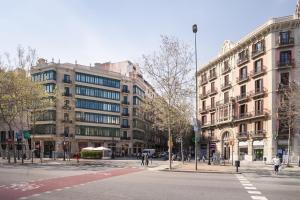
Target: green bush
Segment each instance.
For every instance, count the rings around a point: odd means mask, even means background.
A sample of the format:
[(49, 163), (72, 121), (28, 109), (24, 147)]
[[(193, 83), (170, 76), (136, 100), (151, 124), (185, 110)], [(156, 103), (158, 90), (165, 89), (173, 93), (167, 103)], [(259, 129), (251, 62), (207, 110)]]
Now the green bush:
[(84, 150), (82, 151), (81, 152), (81, 158), (86, 159), (101, 159), (103, 155), (101, 154), (103, 154), (102, 151), (94, 151), (88, 150)]

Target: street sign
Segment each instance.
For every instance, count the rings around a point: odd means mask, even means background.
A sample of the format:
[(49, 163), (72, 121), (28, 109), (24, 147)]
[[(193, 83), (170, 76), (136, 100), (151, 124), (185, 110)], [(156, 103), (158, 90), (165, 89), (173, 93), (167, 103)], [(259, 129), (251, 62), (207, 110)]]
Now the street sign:
[(23, 134), (25, 139), (29, 139), (30, 138), (30, 134), (29, 131), (24, 131)]

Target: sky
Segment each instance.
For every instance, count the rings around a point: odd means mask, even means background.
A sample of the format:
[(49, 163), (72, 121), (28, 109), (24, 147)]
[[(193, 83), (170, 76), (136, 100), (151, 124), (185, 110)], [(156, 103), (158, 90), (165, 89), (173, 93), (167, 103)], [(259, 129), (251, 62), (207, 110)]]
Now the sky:
[(0, 0), (0, 55), (7, 51), (13, 56), (18, 45), (25, 47), (29, 46), (36, 49), (39, 57), (43, 57), (50, 61), (54, 58), (55, 62), (66, 62), (83, 64), (87, 65), (97, 62), (116, 62), (126, 60), (130, 60), (134, 62), (142, 62), (141, 57), (159, 49), (160, 35), (166, 35), (173, 36), (193, 47), (194, 43), (194, 36), (192, 30), (192, 24), (198, 24), (197, 38), (198, 60), (200, 66), (217, 56), (225, 40), (237, 41), (271, 18), (292, 15), (296, 5), (296, 0), (25, 0)]

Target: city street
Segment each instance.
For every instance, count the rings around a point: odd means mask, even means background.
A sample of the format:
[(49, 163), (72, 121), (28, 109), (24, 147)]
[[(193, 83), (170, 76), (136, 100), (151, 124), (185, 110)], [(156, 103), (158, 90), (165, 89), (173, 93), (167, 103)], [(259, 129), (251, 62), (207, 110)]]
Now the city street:
[(295, 177), (282, 176), (262, 175), (255, 173), (236, 174), (228, 173), (207, 173), (177, 172), (159, 171), (160, 166), (165, 166), (168, 161), (156, 161), (155, 165), (148, 167), (141, 167), (138, 160), (104, 161), (104, 165), (72, 165), (68, 166), (58, 165), (46, 165), (24, 166), (2, 165), (0, 168), (0, 199), (6, 200), (23, 199), (45, 200), (92, 199), (159, 199), (163, 200), (168, 199), (251, 199), (272, 199), (276, 200), (283, 199), (288, 200), (297, 199), (300, 194), (300, 180), (299, 176)]

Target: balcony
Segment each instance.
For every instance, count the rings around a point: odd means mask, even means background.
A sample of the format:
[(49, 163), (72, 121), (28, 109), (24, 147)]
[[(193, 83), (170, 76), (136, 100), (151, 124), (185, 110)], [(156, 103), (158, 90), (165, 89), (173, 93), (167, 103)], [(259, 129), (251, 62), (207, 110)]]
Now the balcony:
[(208, 112), (208, 107), (204, 107), (206, 108), (199, 109), (199, 113), (202, 114), (203, 114)]
[(131, 137), (122, 137), (119, 139), (124, 140), (131, 140)]
[(240, 66), (248, 62), (249, 60), (249, 56), (247, 55), (243, 56), (245, 57), (240, 57), (237, 61), (237, 65)]
[(264, 54), (265, 52), (265, 48), (264, 47), (258, 50), (253, 50), (251, 56), (252, 54), (251, 58), (252, 56), (252, 59), (254, 59)]
[(202, 100), (208, 97), (208, 93), (205, 92), (205, 93), (200, 94), (199, 97), (201, 100)]
[(127, 101), (122, 101), (122, 104), (125, 105), (129, 105), (129, 102)]
[(288, 84), (279, 83), (277, 88), (277, 92), (282, 92), (286, 91), (290, 89), (290, 85)]
[(130, 113), (124, 113), (120, 114), (123, 116), (127, 116), (128, 118), (129, 114)]
[(221, 71), (222, 75), (223, 75), (229, 72), (230, 72), (231, 68), (229, 66), (225, 66), (224, 69), (223, 67)]
[(125, 128), (126, 129), (130, 128), (130, 125), (127, 125), (123, 124), (122, 123), (121, 128)]
[(68, 79), (63, 79), (63, 83), (72, 84), (72, 81)]
[(247, 140), (249, 136), (249, 132), (247, 131), (243, 131), (245, 132), (239, 132), (237, 138), (240, 140)]
[(268, 110), (264, 109), (262, 110), (257, 110), (253, 112), (253, 117), (257, 118), (260, 117), (265, 117), (269, 116), (269, 112), (270, 113)]
[(230, 82), (226, 82), (228, 83), (225, 82), (224, 84), (221, 85), (221, 90), (223, 91), (231, 88), (232, 86)]
[(277, 63), (277, 70), (286, 69), (291, 68), (295, 66), (295, 61), (294, 59), (290, 59), (288, 60), (279, 60)]
[(122, 91), (122, 93), (128, 93), (131, 92), (127, 89), (123, 88)]
[(257, 131), (253, 131), (251, 134), (251, 137), (256, 139), (260, 139), (264, 138), (266, 134), (266, 130), (255, 130)]
[(216, 73), (212, 73), (211, 75), (210, 73), (209, 80), (210, 81), (212, 81), (216, 79), (217, 77)]
[(276, 46), (277, 48), (286, 47), (292, 46), (296, 43), (295, 42), (293, 37), (289, 37), (289, 38), (285, 40), (278, 38), (277, 43), (276, 41)]
[(67, 110), (71, 110), (71, 107), (68, 105), (64, 105), (62, 108)]
[(267, 89), (265, 88), (256, 88), (254, 92), (252, 92), (252, 98), (259, 98), (265, 96), (267, 92)]
[(63, 118), (62, 123), (72, 123), (72, 120), (66, 119), (64, 119)]
[(255, 71), (255, 70), (251, 72), (250, 73), (251, 78), (256, 78), (260, 76), (265, 74), (266, 73), (266, 69), (264, 66), (262, 69)]
[(249, 80), (249, 76), (247, 75), (243, 75), (241, 76), (240, 76), (236, 78), (236, 82), (239, 84), (243, 83)]
[(213, 106), (210, 106), (208, 110), (211, 112), (214, 112), (216, 110), (216, 106), (215, 105), (211, 105)]
[(239, 103), (245, 102), (249, 100), (250, 99), (250, 95), (246, 93), (242, 93), (241, 95), (237, 96), (236, 97), (236, 101)]
[(213, 90), (210, 90), (206, 93), (210, 96), (217, 94), (219, 92), (215, 89), (211, 89)]
[(200, 84), (203, 85), (207, 84), (208, 82), (209, 81), (205, 78), (206, 79), (201, 79), (201, 80)]
[(246, 120), (252, 117), (252, 114), (248, 112), (244, 112), (246, 113), (241, 113), (233, 118), (237, 121), (239, 121)]
[(68, 97), (72, 97), (72, 94), (70, 93), (64, 92), (63, 91), (62, 96)]

